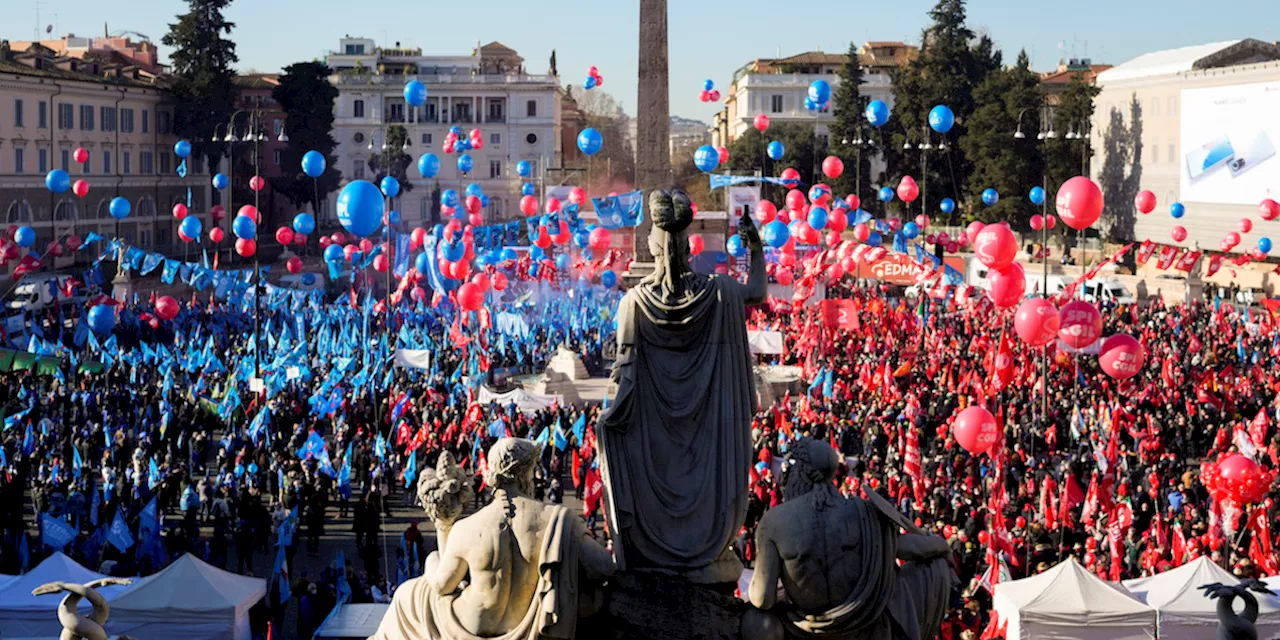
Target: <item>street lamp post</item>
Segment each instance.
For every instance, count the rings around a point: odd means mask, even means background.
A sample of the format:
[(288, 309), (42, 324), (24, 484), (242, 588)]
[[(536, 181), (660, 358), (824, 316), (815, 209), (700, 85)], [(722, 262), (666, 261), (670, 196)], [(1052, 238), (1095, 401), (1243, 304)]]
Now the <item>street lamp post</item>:
[[(1042, 157), (1046, 160), (1043, 167), (1042, 180), (1043, 189), (1047, 184), (1047, 155), (1048, 141), (1058, 138), (1048, 114), (1048, 105), (1041, 106), (1045, 114), (1038, 128), (1036, 139), (1041, 149)], [(1041, 203), (1041, 244), (1042, 272), (1041, 293), (1044, 298), (1048, 298), (1048, 249), (1047, 242), (1048, 220), (1047, 209), (1048, 193)], [(1044, 429), (1048, 421), (1047, 347), (1042, 347), (1041, 358), (1041, 428)], [(1026, 136), (1022, 129), (1022, 118), (1031, 108), (1020, 110), (1017, 128), (1013, 136), (1017, 140), (1025, 140)]]

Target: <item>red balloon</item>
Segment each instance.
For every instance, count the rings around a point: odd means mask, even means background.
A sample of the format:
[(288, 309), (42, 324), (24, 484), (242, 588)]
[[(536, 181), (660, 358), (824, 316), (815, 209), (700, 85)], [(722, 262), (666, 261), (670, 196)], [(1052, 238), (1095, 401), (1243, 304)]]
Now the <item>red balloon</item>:
[(251, 177), (249, 181), (249, 185), (252, 190), (256, 192), (260, 191), (265, 187), (265, 183), (264, 179), (260, 176), (256, 176)]
[(757, 204), (756, 215), (758, 224), (762, 226), (767, 224), (773, 221), (778, 213), (776, 207), (771, 201), (763, 200)]
[(490, 287), (490, 278), (484, 273), (477, 273), (471, 280), (472, 283), (480, 287), (482, 291), (488, 291)]
[[(191, 242), (192, 238), (188, 237), (180, 228), (176, 231), (179, 239), (185, 242)], [(14, 256), (6, 256), (11, 258), (16, 256), (16, 251)], [(11, 246), (16, 249), (16, 245), (9, 245)]]
[(914, 201), (919, 196), (919, 187), (909, 176), (905, 176), (897, 187), (897, 195), (903, 202), (910, 203)]
[(714, 89), (709, 92), (709, 102), (719, 102), (721, 95), (719, 91)]
[(1103, 341), (1099, 355), (1099, 364), (1106, 373), (1113, 378), (1120, 380), (1128, 379), (1139, 372), (1145, 359), (1145, 350), (1138, 340), (1126, 334), (1117, 334), (1109, 337)]
[(484, 222), (483, 213), (473, 213), (468, 215), (468, 221), (471, 226), (476, 227), (483, 226)]
[(343, 251), (345, 260), (351, 262), (355, 253), (359, 251), (359, 247), (354, 244), (348, 244), (343, 247)]
[(221, 242), (225, 238), (225, 233), (223, 229), (219, 227), (212, 227), (209, 232), (209, 237), (212, 242), (216, 244)]
[(283, 245), (287, 245), (293, 242), (294, 238), (294, 231), (289, 227), (285, 226), (281, 226), (276, 231), (275, 235), (277, 242)]
[(1241, 234), (1246, 234), (1252, 231), (1253, 227), (1252, 221), (1248, 218), (1242, 218), (1239, 222), (1239, 229)]
[(1001, 269), (1013, 263), (1016, 258), (1018, 250), (1017, 238), (1006, 226), (996, 224), (984, 226), (976, 235), (973, 242), (974, 252), (979, 261), (991, 269)]
[(793, 269), (787, 268), (781, 268), (776, 271), (774, 275), (775, 279), (779, 285), (788, 286), (792, 284), (794, 277)]
[(1044, 225), (1044, 218), (1039, 214), (1034, 214), (1030, 219), (1030, 226), (1032, 230), (1039, 231), (1043, 229)]
[(930, 222), (929, 216), (923, 214), (919, 214), (914, 218), (918, 228), (922, 230), (929, 226)]
[(1061, 321), (1058, 309), (1048, 300), (1041, 298), (1033, 298), (1024, 301), (1019, 307), (1014, 317), (1014, 328), (1019, 337), (1030, 346), (1037, 347), (1045, 345), (1054, 340), (1057, 336)]
[(845, 198), (846, 203), (848, 204), (851, 209), (856, 210), (860, 208), (860, 198), (855, 194), (848, 194)]
[(69, 251), (74, 251), (78, 250), (83, 240), (77, 235), (68, 235), (65, 241), (66, 247)]
[(1058, 190), (1055, 202), (1057, 213), (1068, 226), (1076, 230), (1083, 230), (1099, 219), (1104, 206), (1104, 197), (1098, 185), (1087, 177), (1077, 176), (1066, 181)]
[(571, 204), (581, 204), (587, 200), (586, 193), (584, 189), (578, 186), (575, 186), (570, 189), (568, 198)]
[(157, 299), (155, 306), (156, 315), (167, 321), (173, 320), (178, 315), (180, 308), (178, 301), (174, 298), (169, 296), (162, 296)]
[(1147, 189), (1139, 192), (1135, 198), (1135, 206), (1140, 213), (1145, 214), (1149, 213), (1155, 208), (1157, 201), (1155, 194)]
[(1256, 462), (1241, 454), (1235, 454), (1226, 457), (1217, 463), (1218, 475), (1220, 479), (1229, 483), (1243, 483), (1257, 476), (1261, 470)]
[(411, 250), (417, 250), (422, 246), (426, 237), (426, 230), (421, 227), (416, 227), (410, 232)]
[(957, 443), (963, 448), (975, 455), (988, 451), (996, 443), (998, 430), (995, 418), (989, 411), (980, 406), (974, 405), (963, 410), (956, 416), (953, 426), (953, 434)]
[(727, 162), (729, 157), (729, 153), (727, 147), (723, 146), (717, 146), (716, 149), (719, 159), (719, 163), (723, 164)]
[(1280, 203), (1272, 199), (1268, 198), (1259, 203), (1258, 208), (1258, 213), (1264, 220), (1271, 221), (1280, 216)]
[(186, 205), (182, 203), (177, 203), (173, 206), (172, 213), (175, 218), (179, 220), (183, 220), (188, 214), (188, 209)]
[(1232, 247), (1238, 246), (1241, 241), (1241, 237), (1238, 233), (1234, 232), (1228, 232), (1225, 237), (1226, 242)]
[(982, 545), (986, 545), (989, 540), (989, 533), (985, 530), (980, 530), (977, 535), (978, 542)]
[(847, 213), (841, 209), (833, 209), (828, 213), (827, 229), (832, 232), (839, 234), (843, 232), (847, 227), (848, 221)]
[(252, 257), (256, 252), (256, 241), (252, 239), (240, 238), (236, 240), (235, 247), (238, 254), (244, 257)]
[(528, 216), (532, 216), (538, 213), (538, 203), (537, 198), (531, 195), (526, 195), (521, 198), (519, 205), (521, 212)]
[(859, 242), (865, 243), (870, 238), (870, 228), (864, 223), (855, 224), (853, 232), (855, 239)]
[(827, 156), (822, 163), (822, 169), (823, 173), (826, 177), (834, 179), (839, 177), (843, 174), (844, 166), (842, 161), (839, 157), (833, 156)]
[(333, 244), (338, 244), (340, 245), (345, 244), (345, 235), (341, 232), (334, 232), (330, 237)]
[(89, 159), (89, 152), (81, 147), (74, 149), (73, 156), (76, 162), (82, 164), (86, 163)]
[(562, 203), (557, 197), (551, 197), (546, 200), (545, 207), (546, 213), (557, 213), (561, 208)]
[(1060, 329), (1057, 336), (1069, 346), (1076, 349), (1082, 349), (1096, 342), (1101, 335), (1103, 324), (1102, 316), (1096, 306), (1083, 300), (1075, 300), (1063, 306), (1060, 311)]
[(975, 220), (968, 225), (965, 230), (965, 235), (971, 243), (976, 242), (976, 236), (986, 227), (985, 223)]
[(1056, 226), (1056, 216), (1050, 214), (1046, 216), (1046, 220), (1047, 226), (1049, 230), (1053, 230)]
[(484, 299), (484, 292), (478, 285), (468, 282), (460, 286), (457, 292), (457, 297), (459, 304), (463, 310), (470, 311), (474, 311), (478, 309), (483, 305)]
[(88, 194), (90, 186), (88, 182), (82, 179), (80, 180), (76, 180), (73, 184), (73, 193), (78, 197), (84, 198)]
[(780, 174), (779, 178), (789, 185), (793, 185), (800, 182), (800, 174), (795, 168), (785, 168)]
[(704, 241), (702, 237), (698, 235), (693, 235), (688, 238), (690, 255), (695, 256), (699, 255), (704, 250)]
[(380, 273), (385, 273), (389, 266), (389, 262), (385, 253), (381, 253), (374, 257), (372, 264), (375, 270)]
[(261, 218), (258, 210), (253, 205), (245, 204), (238, 211), (238, 215), (248, 216), (254, 220), (255, 224), (261, 224)]
[(358, 245), (360, 251), (366, 254), (370, 253), (374, 246), (372, 240), (365, 238), (361, 239)]
[(787, 208), (793, 211), (800, 211), (807, 203), (804, 193), (798, 189), (791, 189), (787, 194), (785, 198), (785, 203)]
[(594, 251), (606, 251), (611, 245), (612, 241), (611, 232), (607, 229), (603, 227), (597, 227), (591, 230), (588, 237), (588, 247)]
[(987, 278), (989, 286), (988, 295), (997, 308), (1005, 309), (1015, 306), (1023, 298), (1026, 288), (1026, 280), (1024, 270), (1019, 263), (1014, 262), (1001, 269), (993, 269), (988, 272)]
[(539, 232), (537, 237), (534, 242), (535, 245), (544, 250), (550, 247), (552, 242), (550, 233), (545, 226), (539, 226)]
[(303, 263), (301, 259), (296, 256), (292, 256), (286, 262), (286, 269), (292, 274), (297, 274), (301, 272), (303, 267)]
[(769, 128), (770, 121), (767, 115), (762, 113), (756, 115), (753, 120), (753, 125), (757, 131), (763, 132)]
[(326, 248), (332, 244), (334, 244), (332, 240), (329, 236), (320, 236), (318, 243), (321, 248)]
[(1182, 225), (1176, 225), (1171, 231), (1171, 238), (1176, 242), (1182, 243), (1187, 237), (1187, 231)]

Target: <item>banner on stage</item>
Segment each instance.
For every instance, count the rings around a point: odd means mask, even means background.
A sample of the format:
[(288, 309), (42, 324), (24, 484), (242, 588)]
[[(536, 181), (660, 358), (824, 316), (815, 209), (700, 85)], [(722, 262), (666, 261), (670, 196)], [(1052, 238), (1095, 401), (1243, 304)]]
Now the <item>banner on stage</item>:
[[(879, 251), (867, 255), (866, 261), (859, 261), (855, 275), (860, 278), (874, 279), (901, 286), (909, 286), (917, 284), (917, 277), (928, 272), (923, 265), (913, 261), (907, 254)], [(947, 273), (964, 273), (964, 264), (962, 258), (948, 256), (942, 261)]]
[(396, 349), (394, 359), (395, 366), (403, 368), (430, 369), (430, 351), (423, 349)]
[(778, 185), (792, 187), (796, 187), (798, 183), (787, 181), (777, 177), (742, 176), (738, 176), (719, 174), (709, 174), (710, 184), (710, 189), (714, 190), (721, 187), (728, 187), (740, 184), (754, 182), (765, 182)]
[(774, 331), (758, 331), (752, 330), (748, 332), (748, 340), (752, 354), (775, 355), (779, 355), (783, 353), (783, 333)]

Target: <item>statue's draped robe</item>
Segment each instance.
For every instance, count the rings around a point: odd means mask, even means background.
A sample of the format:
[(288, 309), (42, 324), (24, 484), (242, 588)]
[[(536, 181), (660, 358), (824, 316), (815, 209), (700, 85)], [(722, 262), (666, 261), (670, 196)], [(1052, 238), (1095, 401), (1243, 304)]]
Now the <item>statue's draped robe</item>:
[(618, 318), (619, 361), (614, 366), (619, 386), (616, 402), (602, 415), (597, 432), (616, 558), (620, 569), (655, 568), (691, 574), (710, 566), (730, 543), (744, 522), (751, 450), (750, 423), (757, 406), (746, 327), (743, 285), (729, 278), (689, 275), (684, 276), (685, 294), (674, 304), (666, 304), (655, 288), (644, 285), (629, 290), (620, 304)]

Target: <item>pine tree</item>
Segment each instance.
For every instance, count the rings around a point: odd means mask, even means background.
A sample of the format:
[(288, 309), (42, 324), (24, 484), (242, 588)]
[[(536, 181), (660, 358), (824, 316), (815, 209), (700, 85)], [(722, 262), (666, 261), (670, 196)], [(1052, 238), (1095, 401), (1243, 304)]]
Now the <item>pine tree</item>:
[[(286, 67), (279, 79), (279, 85), (273, 89), (272, 96), (286, 113), (285, 130), (289, 140), (283, 154), (282, 175), (272, 179), (274, 191), (286, 197), (296, 206), (312, 204), (337, 188), (342, 175), (335, 165), (333, 151), (337, 144), (331, 134), (334, 121), (333, 105), (339, 91), (328, 80), (331, 71), (323, 62), (299, 62)], [(301, 170), (302, 156), (313, 149), (325, 156), (327, 163), (326, 171), (314, 181)]]
[[(969, 120), (969, 132), (959, 143), (966, 157), (972, 159), (972, 170), (967, 190), (968, 199), (975, 207), (972, 217), (988, 222), (1009, 221), (1015, 228), (1027, 229), (1030, 216), (1039, 212), (1039, 207), (1031, 204), (1026, 196), (1030, 189), (1043, 181), (1043, 143), (1036, 138), (1041, 129), (1041, 97), (1038, 75), (1030, 70), (1029, 58), (1023, 50), (1012, 68), (992, 72), (975, 92), (975, 109)], [(995, 206), (980, 205), (982, 191), (994, 187), (1002, 196)], [(1019, 129), (1027, 136), (1022, 139), (1014, 139), (1014, 132)]]
[(402, 125), (394, 124), (387, 127), (385, 134), (385, 142), (380, 152), (371, 156), (368, 161), (368, 165), (374, 176), (373, 180), (374, 184), (379, 184), (382, 179), (389, 175), (399, 180), (401, 193), (407, 193), (413, 190), (413, 183), (408, 179), (407, 170), (413, 160), (405, 150), (405, 143), (408, 139), (407, 129)]
[(871, 152), (854, 144), (855, 140), (871, 137), (864, 115), (866, 100), (859, 94), (863, 76), (856, 45), (850, 42), (848, 54), (849, 59), (839, 70), (840, 81), (834, 92), (831, 106), (835, 120), (831, 127), (830, 147), (833, 154), (844, 162), (844, 172), (838, 179), (828, 181), (834, 193), (842, 196), (852, 192), (863, 198), (864, 193), (858, 193), (858, 187), (869, 196), (871, 181), (870, 172)]
[(170, 58), (174, 79), (172, 90), (176, 98), (174, 121), (174, 133), (192, 143), (194, 154), (206, 157), (212, 167), (225, 149), (223, 144), (210, 142), (216, 126), (227, 122), (233, 112), (236, 94), (232, 66), (237, 60), (235, 43), (223, 36), (231, 34), (234, 24), (224, 19), (222, 12), (233, 0), (186, 0), (191, 11), (179, 16), (161, 42), (175, 49)]

